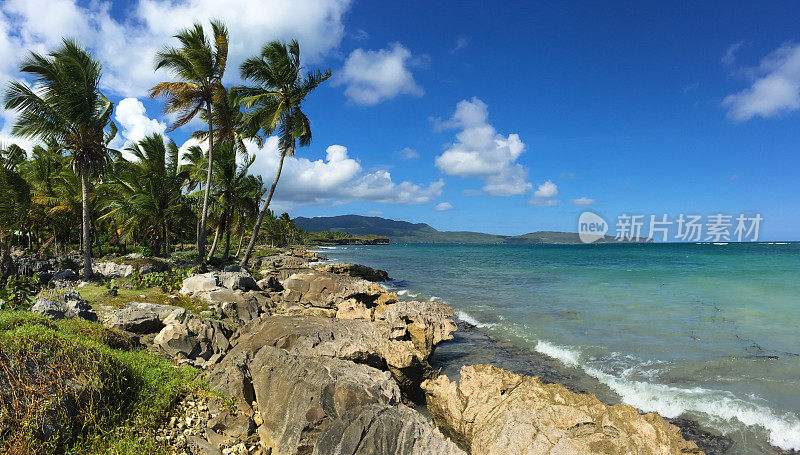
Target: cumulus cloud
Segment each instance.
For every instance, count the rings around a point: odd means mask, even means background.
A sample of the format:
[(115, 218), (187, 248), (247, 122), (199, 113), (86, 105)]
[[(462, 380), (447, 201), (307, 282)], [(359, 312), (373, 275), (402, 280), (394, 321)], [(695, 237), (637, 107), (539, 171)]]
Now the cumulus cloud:
[(411, 52), (400, 43), (393, 43), (387, 49), (373, 50), (356, 49), (348, 56), (342, 69), (338, 71), (332, 84), (345, 86), (345, 95), (354, 103), (364, 105), (373, 105), (400, 95), (422, 96), (425, 92), (415, 81), (410, 69), (413, 61)]
[[(275, 194), (275, 201), (282, 206), (343, 204), (354, 201), (368, 201), (382, 203), (409, 205), (428, 203), (441, 195), (444, 183), (441, 179), (425, 185), (405, 181), (395, 182), (389, 172), (384, 169), (366, 173), (357, 160), (349, 156), (348, 149), (340, 145), (332, 145), (327, 148), (325, 159), (311, 160), (301, 156), (289, 157), (285, 159), (280, 181)], [(255, 154), (256, 159), (251, 172), (262, 177), (265, 182), (271, 182), (278, 165), (279, 157), (277, 138), (271, 136), (260, 150), (254, 143), (247, 143), (248, 149)]]
[(537, 190), (534, 192), (534, 196), (528, 203), (529, 205), (536, 206), (556, 206), (560, 201), (554, 199), (558, 194), (558, 189), (556, 184), (549, 180), (538, 186)]
[(445, 211), (453, 209), (453, 205), (448, 202), (443, 202), (434, 206), (433, 209), (437, 211)]
[(767, 118), (790, 112), (800, 108), (800, 44), (786, 44), (775, 50), (765, 57), (758, 67), (745, 72), (752, 75), (753, 80), (751, 86), (739, 92), (727, 96), (723, 101), (723, 106), (727, 108), (729, 118), (737, 122), (745, 121), (757, 116)]
[(569, 202), (575, 206), (588, 206), (594, 204), (597, 200), (585, 197), (581, 197), (579, 198), (573, 199)]
[(106, 90), (122, 96), (141, 96), (156, 83), (168, 77), (164, 72), (153, 72), (154, 54), (166, 44), (176, 44), (171, 36), (194, 21), (212, 18), (218, 18), (230, 27), (229, 65), (226, 80), (237, 80), (236, 63), (257, 52), (259, 46), (273, 39), (298, 39), (305, 60), (313, 63), (338, 46), (344, 35), (343, 17), (350, 6), (351, 0), (192, 0), (186, 1), (164, 0), (140, 0), (123, 9), (122, 16), (111, 16), (111, 1), (79, 2), (75, 0), (5, 0), (0, 6), (0, 76), (14, 76), (19, 59), (29, 50), (46, 51), (58, 45), (63, 37), (74, 37), (91, 49), (104, 65), (103, 85)]
[(439, 131), (454, 128), (462, 130), (456, 134), (456, 141), (448, 146), (443, 154), (437, 157), (435, 161), (437, 168), (445, 174), (477, 179), (485, 181), (482, 190), (490, 195), (503, 196), (522, 194), (533, 187), (527, 180), (528, 172), (524, 166), (516, 161), (525, 150), (525, 146), (517, 134), (510, 134), (506, 137), (498, 133), (493, 126), (488, 123), (488, 106), (478, 98), (458, 102), (454, 116), (446, 121), (434, 119), (434, 129)]
[(128, 142), (138, 142), (147, 136), (156, 133), (164, 135), (167, 127), (166, 123), (158, 120), (149, 118), (143, 103), (136, 98), (125, 98), (118, 103), (115, 110), (115, 119), (119, 127), (119, 134)]
[(415, 150), (411, 148), (407, 147), (406, 147), (401, 150), (398, 153), (401, 158), (402, 159), (406, 160), (410, 160), (415, 159), (420, 157), (419, 153)]

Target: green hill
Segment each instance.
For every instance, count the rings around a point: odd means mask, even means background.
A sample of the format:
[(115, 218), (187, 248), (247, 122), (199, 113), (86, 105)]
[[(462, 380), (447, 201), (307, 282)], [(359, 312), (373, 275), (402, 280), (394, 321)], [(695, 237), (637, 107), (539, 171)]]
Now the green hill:
[[(309, 232), (329, 231), (336, 232), (344, 232), (359, 236), (370, 235), (385, 236), (389, 238), (392, 243), (495, 243), (518, 244), (570, 244), (581, 243), (577, 234), (573, 233), (546, 231), (539, 231), (516, 236), (508, 236), (466, 231), (440, 231), (424, 223), (413, 223), (382, 218), (356, 215), (340, 215), (342, 216), (308, 218), (304, 217), (297, 217), (294, 221), (297, 226)], [(615, 242), (614, 238), (607, 236), (602, 242)]]

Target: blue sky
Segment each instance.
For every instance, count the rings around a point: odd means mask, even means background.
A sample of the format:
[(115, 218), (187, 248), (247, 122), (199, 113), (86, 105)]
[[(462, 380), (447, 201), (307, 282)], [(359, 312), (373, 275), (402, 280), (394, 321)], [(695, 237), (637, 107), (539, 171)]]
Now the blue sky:
[[(169, 41), (169, 34), (192, 21), (220, 17), (229, 25), (233, 48), (226, 83), (238, 84), (238, 63), (269, 39), (297, 37), (309, 67), (331, 68), (335, 76), (308, 99), (306, 109), (314, 128), (314, 144), (298, 152), (279, 185), (277, 206), (295, 216), (369, 214), (428, 223), (437, 228), (517, 234), (539, 230), (576, 231), (579, 213), (589, 209), (612, 221), (622, 213), (651, 215), (761, 213), (761, 239), (800, 239), (798, 192), (800, 81), (800, 38), (796, 25), (800, 3), (771, 1), (769, 6), (729, 1), (723, 8), (700, 2), (505, 2), (487, 9), (484, 1), (382, 2), (331, 0), (244, 0), (231, 5), (214, 1), (176, 2), (157, 0), (106, 3), (7, 0), (0, 8), (0, 76), (5, 79), (20, 77), (14, 69), (23, 49), (48, 49), (63, 35), (75, 36), (91, 48), (106, 67), (106, 91), (118, 105), (117, 121), (123, 130), (118, 145), (166, 127), (159, 102), (146, 100), (146, 88), (170, 76), (152, 71), (152, 52)], [(254, 170), (270, 182), (277, 157), (273, 141), (259, 151)], [(6, 143), (13, 114), (5, 113), (1, 136)], [(185, 144), (192, 127), (171, 134), (178, 144)]]

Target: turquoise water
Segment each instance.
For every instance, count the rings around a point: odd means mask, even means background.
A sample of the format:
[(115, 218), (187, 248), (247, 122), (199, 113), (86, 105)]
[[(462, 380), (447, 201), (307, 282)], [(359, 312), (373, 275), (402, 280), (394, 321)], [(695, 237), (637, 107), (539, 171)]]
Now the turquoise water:
[(739, 452), (769, 451), (769, 445), (800, 451), (800, 244), (761, 244), (497, 245), (399, 244), (384, 246), (344, 246), (324, 250), (331, 260), (355, 262), (386, 270), (395, 281), (390, 284), (405, 299), (441, 299), (455, 308), (459, 317), (488, 331), (491, 335), (558, 359), (565, 368), (578, 368), (610, 387), (624, 403), (669, 417), (685, 416), (732, 437)]

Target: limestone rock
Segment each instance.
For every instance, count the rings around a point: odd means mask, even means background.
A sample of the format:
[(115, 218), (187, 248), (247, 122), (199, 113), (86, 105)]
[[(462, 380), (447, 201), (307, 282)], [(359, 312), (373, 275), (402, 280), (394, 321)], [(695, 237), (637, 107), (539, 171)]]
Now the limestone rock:
[(315, 264), (310, 267), (315, 270), (350, 276), (350, 277), (359, 278), (369, 281), (376, 282), (388, 281), (388, 273), (385, 271), (371, 268), (360, 264), (344, 263), (325, 263), (323, 264)]
[(273, 449), (273, 455), (309, 453), (314, 445), (318, 436), (330, 423), (350, 410), (369, 403), (396, 404), (400, 399), (399, 389), (389, 374), (368, 366), (332, 358), (293, 355), (281, 349), (266, 346), (260, 349), (253, 357), (249, 367), (259, 413), (265, 422), (257, 429), (261, 441)]
[(254, 279), (245, 271), (224, 271), (219, 274), (219, 280), (220, 285), (231, 290), (254, 291), (259, 291), (261, 290)]
[(173, 322), (161, 329), (153, 341), (154, 349), (158, 350), (171, 357), (196, 361), (195, 364), (199, 366), (205, 366), (208, 361), (214, 362), (227, 352), (230, 346), (229, 340), (233, 332), (227, 324), (217, 320), (201, 318), (190, 318), (185, 322)]
[(218, 288), (217, 276), (213, 273), (209, 272), (209, 273), (194, 275), (184, 279), (180, 292), (183, 295), (192, 295), (198, 293), (213, 291)]
[(449, 455), (467, 455), (464, 451), (446, 437), (419, 413), (403, 405), (393, 406), (371, 404), (350, 410), (343, 416), (332, 423), (318, 438), (314, 447), (313, 455), (421, 455), (426, 454)]
[(159, 332), (164, 326), (163, 321), (174, 312), (185, 313), (186, 310), (176, 306), (137, 302), (133, 302), (127, 307), (119, 310), (110, 318), (109, 325), (113, 328), (139, 334), (147, 334)]
[(444, 341), (452, 339), (457, 326), (453, 320), (454, 311), (451, 307), (441, 302), (427, 302), (405, 301), (378, 307), (375, 312), (375, 321), (385, 321), (393, 329), (393, 333), (402, 337), (409, 336), (416, 348), (430, 357), (438, 344)]
[(662, 455), (675, 454), (701, 454), (696, 444), (685, 440), (678, 429), (654, 413), (640, 414), (632, 406), (620, 405), (610, 406), (602, 403), (594, 396), (573, 393), (560, 384), (544, 384), (538, 378), (525, 376), (503, 370), (490, 365), (462, 366), (459, 383), (452, 382), (444, 375), (422, 383), (431, 416), (441, 430), (473, 455), (558, 454), (619, 454), (628, 453)]
[(39, 295), (31, 308), (32, 312), (44, 315), (54, 319), (73, 318), (78, 317), (92, 321), (97, 321), (98, 317), (91, 306), (77, 291), (70, 289), (62, 289), (58, 290), (51, 290), (45, 291)]
[(284, 296), (287, 301), (319, 307), (328, 308), (336, 308), (336, 304), (341, 301), (352, 298), (370, 305), (374, 305), (379, 296), (387, 292), (378, 285), (365, 280), (309, 269), (309, 270), (293, 274), (281, 282), (285, 289)]
[(134, 269), (133, 266), (125, 264), (120, 264), (109, 261), (102, 262), (96, 262), (92, 264), (93, 273), (102, 275), (107, 278), (112, 278), (127, 277), (132, 275)]

